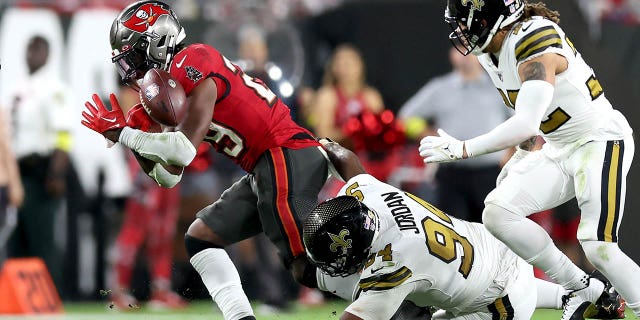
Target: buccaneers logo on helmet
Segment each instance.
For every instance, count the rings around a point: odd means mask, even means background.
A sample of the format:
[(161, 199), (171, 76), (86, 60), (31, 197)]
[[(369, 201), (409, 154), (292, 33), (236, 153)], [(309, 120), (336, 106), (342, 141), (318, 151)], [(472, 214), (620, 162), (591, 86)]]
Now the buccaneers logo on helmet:
[(146, 32), (149, 27), (154, 25), (158, 18), (164, 15), (168, 15), (171, 13), (158, 4), (151, 3), (142, 5), (128, 20), (122, 22), (124, 26), (134, 31), (142, 33)]

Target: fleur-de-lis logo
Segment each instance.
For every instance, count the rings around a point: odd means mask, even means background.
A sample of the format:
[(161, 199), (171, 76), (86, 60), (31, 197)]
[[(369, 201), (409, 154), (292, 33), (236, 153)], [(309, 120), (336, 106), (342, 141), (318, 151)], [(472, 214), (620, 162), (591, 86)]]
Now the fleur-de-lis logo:
[(351, 246), (352, 242), (352, 239), (346, 239), (346, 236), (349, 235), (349, 230), (345, 229), (342, 229), (339, 234), (340, 235), (331, 234), (333, 233), (328, 233), (332, 241), (331, 245), (330, 246), (330, 250), (333, 252), (338, 252), (338, 250), (341, 246), (343, 252), (346, 253), (347, 249), (353, 247)]
[(485, 4), (484, 0), (461, 0), (462, 5), (465, 6), (469, 3), (471, 3), (471, 7), (470, 10), (474, 10), (481, 11), (481, 9)]

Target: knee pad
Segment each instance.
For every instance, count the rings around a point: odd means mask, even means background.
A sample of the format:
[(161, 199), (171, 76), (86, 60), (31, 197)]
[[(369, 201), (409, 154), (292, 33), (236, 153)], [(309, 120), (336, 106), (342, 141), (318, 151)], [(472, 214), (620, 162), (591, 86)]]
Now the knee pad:
[(210, 242), (198, 239), (187, 234), (185, 234), (185, 247), (188, 254), (190, 258), (197, 254), (197, 253), (206, 249), (212, 248), (216, 248), (223, 249), (223, 247)]
[(606, 268), (605, 264), (610, 261), (613, 257), (617, 257), (622, 252), (617, 243), (611, 242), (607, 242), (594, 240), (590, 240), (584, 241), (584, 240), (580, 242), (586, 257), (589, 261), (589, 262), (593, 264), (596, 269), (601, 269)]
[(525, 218), (500, 206), (489, 204), (483, 210), (482, 221), (486, 229), (495, 237), (502, 240), (507, 235), (513, 232), (514, 228), (527, 218)]
[(499, 230), (501, 226), (504, 222), (506, 210), (500, 207), (490, 204), (488, 204), (483, 211), (482, 216), (482, 221), (486, 228), (493, 234)]

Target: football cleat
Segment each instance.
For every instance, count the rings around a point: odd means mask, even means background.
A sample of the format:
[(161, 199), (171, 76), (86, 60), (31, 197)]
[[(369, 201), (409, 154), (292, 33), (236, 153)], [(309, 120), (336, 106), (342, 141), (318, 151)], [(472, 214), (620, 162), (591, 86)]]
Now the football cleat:
[(118, 292), (116, 293), (112, 293), (111, 298), (111, 302), (109, 306), (110, 308), (114, 308), (114, 306), (117, 310), (124, 311), (128, 311), (133, 310), (138, 308), (139, 303), (135, 297), (128, 293), (124, 292)]
[(619, 294), (611, 284), (599, 271), (596, 270), (591, 273), (591, 277), (594, 277), (602, 281), (605, 285), (605, 290), (595, 303), (595, 309), (592, 309), (591, 312), (585, 314), (585, 318), (600, 319), (625, 319), (625, 314), (626, 302)]
[(594, 304), (600, 297), (603, 294), (605, 287), (604, 283), (597, 278), (589, 276), (586, 280), (586, 287), (576, 290), (571, 291), (566, 295), (562, 297), (563, 307), (562, 320), (583, 320), (586, 316), (595, 312), (596, 307)]
[(180, 309), (187, 307), (187, 303), (181, 296), (176, 293), (172, 291), (166, 290), (162, 290), (153, 293), (150, 299), (147, 304), (150, 309), (157, 310)]

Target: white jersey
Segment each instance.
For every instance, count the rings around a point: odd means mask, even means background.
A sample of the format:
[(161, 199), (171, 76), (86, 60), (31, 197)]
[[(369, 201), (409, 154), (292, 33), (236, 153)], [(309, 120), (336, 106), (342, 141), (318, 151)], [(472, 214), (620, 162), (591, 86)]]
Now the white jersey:
[(51, 74), (48, 69), (43, 68), (17, 84), (10, 96), (12, 100), (10, 104), (12, 112), (13, 138), (12, 145), (15, 155), (18, 159), (35, 154), (43, 156), (50, 155), (56, 147), (57, 138), (60, 132), (71, 132), (73, 125), (73, 110), (71, 93), (65, 84)]
[(480, 62), (489, 74), (507, 106), (515, 108), (517, 96), (522, 84), (517, 70), (520, 64), (547, 53), (554, 53), (562, 56), (568, 60), (568, 69), (556, 76), (555, 90), (552, 101), (545, 114), (545, 118), (540, 125), (540, 131), (546, 142), (545, 146), (546, 154), (553, 158), (564, 155), (589, 141), (619, 140), (630, 134), (632, 130), (623, 115), (614, 109), (603, 93), (603, 89), (591, 68), (587, 65), (564, 32), (556, 23), (542, 17), (534, 17), (516, 24), (506, 36), (498, 56), (498, 67), (492, 60), (490, 54), (484, 54), (479, 57)]
[[(497, 299), (507, 294), (506, 290), (517, 277), (519, 264), (526, 264), (494, 237), (480, 224), (463, 221), (449, 216), (422, 199), (382, 182), (367, 174), (361, 174), (349, 180), (337, 195), (350, 195), (356, 197), (378, 214), (380, 221), (379, 233), (372, 246), (369, 257), (354, 293), (353, 300), (368, 295), (377, 296), (375, 300), (383, 304), (393, 298), (384, 294), (393, 294), (395, 288), (404, 286), (409, 288), (401, 292), (409, 294), (405, 298), (421, 306), (433, 306), (458, 315), (483, 310)], [(357, 315), (362, 311), (352, 305), (346, 310)], [(376, 314), (375, 318), (384, 316)]]

